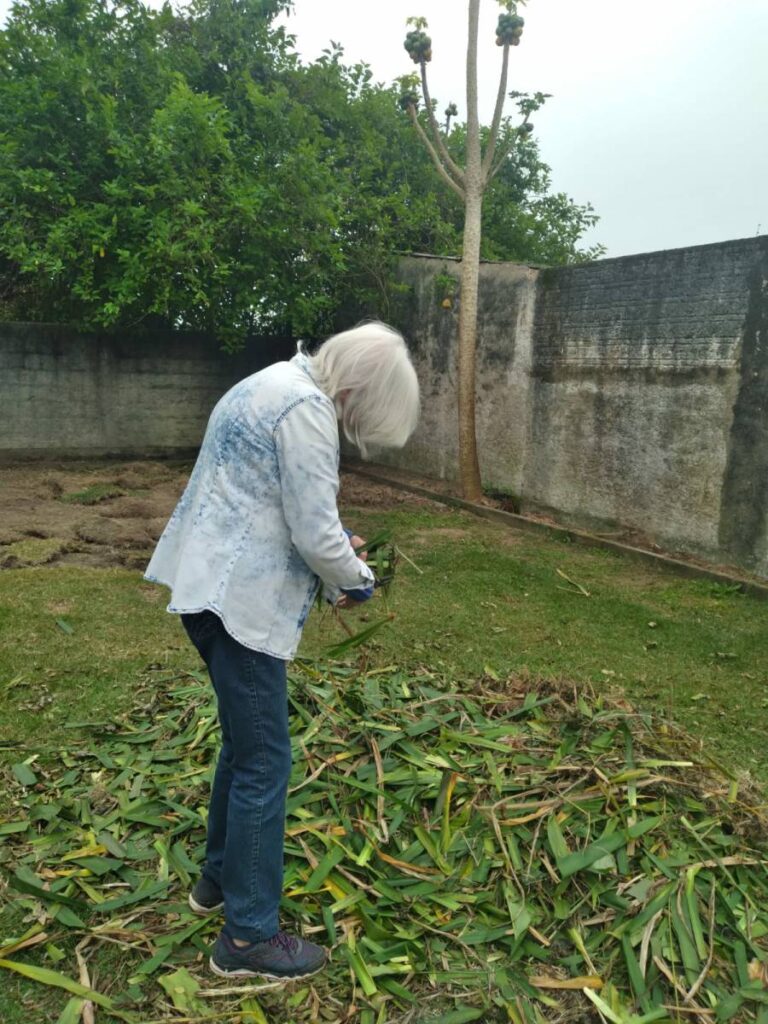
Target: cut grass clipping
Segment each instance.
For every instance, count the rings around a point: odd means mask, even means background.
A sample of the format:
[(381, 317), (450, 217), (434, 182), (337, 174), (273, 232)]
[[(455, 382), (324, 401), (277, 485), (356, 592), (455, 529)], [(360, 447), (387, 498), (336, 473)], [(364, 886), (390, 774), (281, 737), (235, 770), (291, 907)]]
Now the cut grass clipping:
[(87, 505), (93, 505), (105, 500), (121, 496), (126, 493), (124, 489), (118, 485), (109, 483), (99, 482), (90, 485), (79, 491), (62, 494), (59, 499), (64, 503)]
[(8, 545), (0, 549), (0, 566), (14, 567), (20, 565), (30, 566), (43, 565), (55, 559), (65, 548), (65, 544), (61, 539), (53, 538), (28, 538)]
[(184, 902), (202, 853), (205, 807), (218, 734), (211, 692), (202, 674), (147, 673), (132, 711), (82, 744), (29, 757), (10, 768), (6, 784), (16, 794), (17, 810), (0, 827), (0, 851), (13, 895), (6, 909), (15, 929), (0, 949), (3, 988), (46, 1001), (44, 1020), (76, 1021), (85, 1000), (95, 1004), (98, 1017), (144, 1024), (159, 1020), (434, 1022), (657, 1021), (768, 1021), (768, 891), (766, 830), (752, 795), (688, 756), (685, 738), (627, 706), (563, 687), (486, 679), (461, 689), (430, 674), (296, 662), (290, 690), (295, 768), (289, 797), (283, 922), (334, 948), (330, 968), (311, 983), (226, 985), (207, 971), (207, 950), (221, 922), (193, 916)]

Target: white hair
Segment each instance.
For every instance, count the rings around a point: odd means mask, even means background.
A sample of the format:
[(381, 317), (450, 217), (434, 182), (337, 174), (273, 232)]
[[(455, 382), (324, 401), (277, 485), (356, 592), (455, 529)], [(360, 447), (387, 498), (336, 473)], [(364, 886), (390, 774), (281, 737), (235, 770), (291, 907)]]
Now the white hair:
[(380, 322), (372, 321), (335, 335), (328, 339), (310, 359), (311, 371), (321, 389), (334, 400), (343, 431), (348, 440), (357, 445), (363, 457), (367, 456), (369, 446), (402, 447), (416, 428), (419, 414), (419, 385), (404, 339), (396, 330)]

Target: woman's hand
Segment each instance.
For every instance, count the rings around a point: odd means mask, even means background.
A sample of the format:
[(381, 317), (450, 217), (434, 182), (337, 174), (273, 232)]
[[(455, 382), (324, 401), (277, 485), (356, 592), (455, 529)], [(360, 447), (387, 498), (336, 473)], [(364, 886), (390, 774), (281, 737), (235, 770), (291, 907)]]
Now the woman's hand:
[[(349, 535), (350, 546), (356, 551), (358, 558), (365, 562), (368, 557), (368, 553), (365, 549), (365, 540), (357, 535)], [(345, 594), (343, 594), (336, 602), (335, 607), (339, 609), (346, 609), (350, 607), (361, 603), (361, 601), (353, 599)]]
[(350, 544), (357, 554), (357, 557), (363, 561), (367, 561), (368, 553), (364, 548), (366, 543), (363, 538), (357, 535), (352, 535), (350, 538)]

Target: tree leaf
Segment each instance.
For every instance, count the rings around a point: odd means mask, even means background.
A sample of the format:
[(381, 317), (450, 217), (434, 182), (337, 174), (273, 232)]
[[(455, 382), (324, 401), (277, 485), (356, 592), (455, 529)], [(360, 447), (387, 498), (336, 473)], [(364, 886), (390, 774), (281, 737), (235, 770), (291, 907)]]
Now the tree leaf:
[(327, 649), (326, 654), (327, 657), (334, 660), (342, 657), (350, 650), (367, 642), (386, 625), (391, 622), (391, 617), (388, 616), (369, 625), (359, 632), (339, 643)]
[(44, 985), (63, 989), (74, 995), (87, 999), (108, 1010), (120, 1019), (134, 1023), (135, 1019), (129, 1014), (118, 1010), (112, 999), (57, 972), (31, 964), (17, 962), (4, 959), (0, 959), (0, 967), (17, 973), (29, 979)]
[(27, 787), (35, 785), (37, 781), (37, 777), (28, 764), (23, 762), (12, 765), (11, 769), (14, 775), (20, 784)]
[(171, 999), (176, 1009), (189, 1012), (197, 1012), (203, 1010), (203, 1003), (195, 997), (200, 988), (199, 982), (190, 975), (186, 968), (181, 967), (171, 974), (162, 976), (158, 979), (159, 984), (163, 987)]

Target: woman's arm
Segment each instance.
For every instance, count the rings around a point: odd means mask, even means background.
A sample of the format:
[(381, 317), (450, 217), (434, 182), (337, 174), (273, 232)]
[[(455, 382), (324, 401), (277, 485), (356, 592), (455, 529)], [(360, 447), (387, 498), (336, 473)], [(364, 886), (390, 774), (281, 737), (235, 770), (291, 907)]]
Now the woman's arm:
[(283, 509), (293, 543), (309, 567), (327, 586), (345, 589), (363, 588), (374, 580), (372, 572), (355, 554), (341, 524), (336, 503), (339, 485), (338, 472), (338, 429), (333, 405), (319, 397), (309, 397), (297, 403), (278, 422), (274, 434), (280, 475)]

